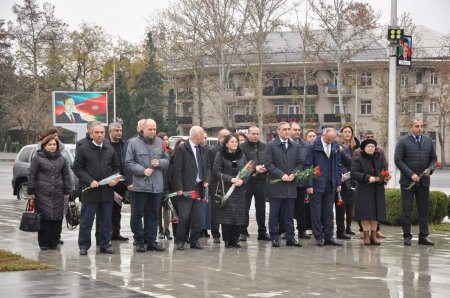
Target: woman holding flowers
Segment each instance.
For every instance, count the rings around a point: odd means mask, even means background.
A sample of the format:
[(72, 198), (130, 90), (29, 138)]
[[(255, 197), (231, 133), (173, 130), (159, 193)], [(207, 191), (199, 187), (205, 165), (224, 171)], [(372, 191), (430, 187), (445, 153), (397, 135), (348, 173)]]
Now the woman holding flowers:
[(234, 190), (224, 206), (217, 209), (216, 220), (222, 227), (222, 236), (225, 243), (225, 247), (229, 248), (234, 247), (239, 248), (240, 246), (238, 239), (241, 228), (246, 224), (246, 206), (244, 180), (236, 177), (242, 168), (244, 168), (247, 162), (245, 156), (239, 147), (238, 137), (233, 134), (225, 137), (222, 148), (215, 156), (213, 167), (213, 174), (219, 185), (219, 190), (222, 186), (221, 180), (223, 181), (224, 189), (224, 195), (232, 185), (236, 186)]
[[(390, 178), (389, 173), (384, 169), (385, 161), (375, 149), (377, 145), (376, 141), (372, 139), (366, 139), (361, 144), (361, 155), (353, 160), (351, 167), (351, 176), (357, 183), (356, 192), (355, 219), (361, 221), (364, 237), (364, 245), (381, 245), (380, 241), (376, 236), (376, 230), (378, 222), (386, 219), (385, 194), (385, 185)], [(371, 232), (369, 237), (369, 228)]]

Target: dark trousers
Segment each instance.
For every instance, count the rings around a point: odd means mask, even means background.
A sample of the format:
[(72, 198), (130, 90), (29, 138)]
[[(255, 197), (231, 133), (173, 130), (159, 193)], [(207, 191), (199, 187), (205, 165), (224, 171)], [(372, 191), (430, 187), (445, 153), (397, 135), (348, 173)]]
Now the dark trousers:
[(112, 202), (98, 203), (93, 203), (83, 202), (81, 208), (81, 216), (79, 230), (78, 244), (80, 249), (89, 249), (91, 245), (91, 232), (97, 208), (101, 214), (103, 220), (101, 221), (100, 244), (100, 248), (106, 248), (110, 247), (111, 233), (111, 224)]
[(328, 239), (332, 238), (333, 234), (334, 225), (333, 220), (333, 213), (334, 199), (335, 191), (330, 182), (326, 188), (325, 192), (314, 192), (311, 201), (310, 199), (311, 216), (312, 230), (314, 235), (316, 239)]
[(223, 241), (228, 242), (231, 244), (237, 244), (239, 237), (240, 231), (242, 230), (242, 226), (233, 225), (221, 224)]
[(40, 247), (44, 247), (55, 248), (57, 247), (57, 243), (59, 239), (61, 230), (62, 222), (62, 220), (52, 221), (54, 220), (48, 220), (42, 219), (41, 222), (40, 230), (38, 232), (38, 242)]
[(297, 222), (297, 227), (298, 231), (303, 232), (304, 232), (309, 229), (311, 229), (311, 222), (310, 207), (309, 203), (304, 202), (306, 194), (306, 188), (304, 187), (297, 187), (297, 197), (295, 201), (295, 214), (294, 216)]
[(278, 241), (279, 239), (279, 218), (280, 210), (282, 210), (282, 217), (284, 225), (287, 240), (293, 241), (295, 236), (294, 226), (293, 222), (294, 204), (295, 198), (270, 198), (269, 203), (270, 203), (269, 222), (269, 231), (271, 239)]
[[(201, 220), (202, 204), (201, 200), (194, 200), (188, 197), (178, 197), (178, 211), (179, 221), (177, 226), (176, 237), (176, 243), (185, 243), (187, 233), (190, 233), (190, 243), (198, 240), (200, 236), (201, 226)], [(199, 198), (203, 198), (203, 191), (202, 182), (197, 184), (196, 185), (195, 189), (199, 194)]]
[[(220, 207), (215, 204), (211, 204), (211, 233), (214, 239), (215, 238), (219, 238), (221, 237), (220, 230), (220, 226), (217, 222), (216, 217), (217, 211)], [(209, 192), (211, 194), (211, 198), (216, 192), (217, 186), (217, 183), (220, 183), (220, 181), (215, 181), (215, 183), (213, 183), (210, 185)]]
[(253, 196), (255, 199), (256, 219), (258, 227), (258, 234), (266, 234), (267, 230), (265, 223), (265, 211), (266, 213), (265, 206), (266, 208), (265, 199), (265, 185), (260, 183), (248, 183), (246, 186), (246, 225), (241, 232), (249, 232), (247, 231), (249, 224), (249, 212)]
[[(148, 214), (147, 216), (144, 212), (143, 224), (144, 232), (144, 239), (147, 239), (149, 234), (149, 228), (147, 223), (148, 221)], [(130, 204), (130, 214), (133, 214), (135, 208), (134, 205), (135, 200), (134, 199), (134, 192), (132, 191), (129, 192)], [(136, 240), (134, 227), (133, 224), (133, 219), (131, 215), (130, 218), (130, 228), (133, 234), (133, 238)], [(142, 218), (141, 221), (142, 223)]]
[[(346, 228), (349, 229), (351, 228), (351, 223), (353, 219), (354, 194), (354, 191), (348, 188), (346, 184), (342, 184), (341, 196), (344, 202), (342, 206), (335, 205), (336, 213), (336, 218), (337, 234), (345, 234)], [(338, 193), (334, 194), (337, 200)]]
[[(151, 243), (156, 242), (159, 216), (159, 212), (162, 193), (134, 192), (133, 198), (134, 204), (132, 215), (131, 213), (133, 230), (134, 237), (138, 243), (144, 243), (147, 238), (147, 243)], [(145, 224), (148, 228), (148, 235), (145, 235), (145, 233), (142, 221), (144, 217)], [(145, 214), (148, 217), (145, 220)]]
[(114, 202), (112, 206), (112, 235), (114, 236), (118, 236), (120, 235), (121, 223), (121, 214), (122, 206)]
[(427, 237), (429, 233), (428, 228), (428, 217), (429, 195), (429, 187), (423, 187), (422, 185), (418, 185), (414, 186), (411, 190), (406, 190), (407, 185), (401, 185), (402, 203), (402, 220), (403, 238), (412, 237), (411, 230), (411, 215), (413, 207), (413, 201), (415, 196), (418, 215), (419, 237)]

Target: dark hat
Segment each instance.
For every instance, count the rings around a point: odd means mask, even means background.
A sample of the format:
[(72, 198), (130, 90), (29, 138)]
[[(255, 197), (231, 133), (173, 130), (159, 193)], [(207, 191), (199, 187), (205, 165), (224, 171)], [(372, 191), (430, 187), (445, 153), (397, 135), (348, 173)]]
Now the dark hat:
[(372, 144), (376, 146), (374, 147), (377, 147), (377, 142), (373, 139), (367, 139), (363, 141), (362, 142), (360, 146), (362, 151), (363, 149), (363, 152), (365, 148), (368, 144)]

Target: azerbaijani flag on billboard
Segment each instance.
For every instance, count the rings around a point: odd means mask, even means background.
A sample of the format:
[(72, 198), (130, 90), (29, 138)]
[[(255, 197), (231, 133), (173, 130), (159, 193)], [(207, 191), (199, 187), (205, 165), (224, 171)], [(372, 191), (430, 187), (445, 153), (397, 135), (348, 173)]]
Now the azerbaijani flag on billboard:
[(64, 91), (53, 91), (54, 113), (54, 125), (65, 123), (85, 123), (89, 121), (99, 121), (105, 124), (108, 122), (107, 99), (107, 92), (86, 92)]

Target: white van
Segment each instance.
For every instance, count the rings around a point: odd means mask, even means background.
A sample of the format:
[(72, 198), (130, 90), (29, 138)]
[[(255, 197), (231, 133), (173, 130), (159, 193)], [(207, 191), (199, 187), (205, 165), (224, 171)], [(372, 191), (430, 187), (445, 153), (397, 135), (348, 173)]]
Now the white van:
[[(169, 138), (169, 143), (171, 148), (174, 148), (176, 143), (178, 139), (182, 139), (186, 140), (190, 137), (188, 136), (172, 136), (170, 137)], [(207, 143), (209, 147), (216, 145), (218, 141), (218, 138), (212, 137), (208, 137), (207, 139)]]

